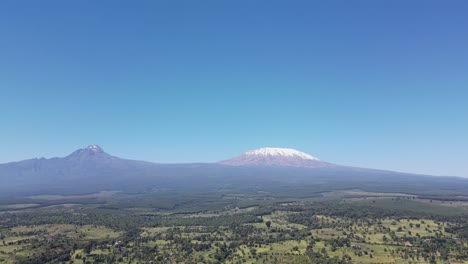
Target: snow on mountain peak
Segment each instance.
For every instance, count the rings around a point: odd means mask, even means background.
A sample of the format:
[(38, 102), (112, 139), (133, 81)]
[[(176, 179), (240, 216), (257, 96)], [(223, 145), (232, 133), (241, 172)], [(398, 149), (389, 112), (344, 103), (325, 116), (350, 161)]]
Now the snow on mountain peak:
[(87, 149), (92, 151), (95, 152), (100, 152), (103, 150), (97, 145), (89, 145), (87, 148)]
[(286, 148), (273, 148), (267, 147), (269, 148), (262, 148), (246, 152), (245, 155), (250, 156), (269, 156), (286, 157), (299, 158), (309, 160), (313, 160), (318, 161), (319, 159), (317, 158), (300, 151), (294, 149)]
[(332, 166), (332, 164), (318, 160), (319, 159), (298, 150), (287, 148), (262, 148), (254, 150), (248, 151), (241, 155), (227, 160), (219, 161), (220, 164), (235, 166), (281, 166), (313, 168), (323, 168)]

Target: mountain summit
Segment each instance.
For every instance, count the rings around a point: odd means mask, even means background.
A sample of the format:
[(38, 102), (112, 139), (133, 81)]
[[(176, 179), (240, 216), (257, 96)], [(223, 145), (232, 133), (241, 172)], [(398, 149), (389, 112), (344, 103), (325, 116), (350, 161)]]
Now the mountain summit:
[(111, 158), (112, 156), (106, 153), (102, 148), (97, 145), (89, 145), (88, 147), (76, 150), (68, 156), (66, 158), (70, 159), (74, 159), (79, 158), (77, 159), (82, 159), (107, 158)]
[(87, 148), (87, 149), (92, 151), (95, 152), (101, 152), (103, 151), (102, 148), (97, 145), (89, 145)]
[(300, 151), (294, 149), (284, 148), (261, 148), (259, 149), (258, 149), (246, 152), (245, 154), (251, 156), (273, 156), (290, 157), (294, 157), (311, 160), (320, 160), (317, 158)]
[(238, 157), (218, 162), (220, 164), (236, 166), (278, 166), (301, 167), (314, 168), (329, 167), (334, 165), (322, 161), (317, 158), (303, 152), (294, 149), (286, 148), (262, 148), (254, 150), (248, 151)]

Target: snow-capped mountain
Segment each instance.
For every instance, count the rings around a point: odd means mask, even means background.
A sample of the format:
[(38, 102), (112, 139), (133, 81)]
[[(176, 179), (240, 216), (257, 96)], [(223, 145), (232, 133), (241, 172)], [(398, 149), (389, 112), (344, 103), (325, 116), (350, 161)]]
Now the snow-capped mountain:
[(331, 167), (335, 165), (319, 160), (318, 158), (297, 150), (288, 148), (261, 148), (254, 150), (248, 151), (238, 157), (218, 162), (220, 164), (236, 166), (280, 166), (299, 167), (316, 168)]
[(418, 190), (424, 193), (429, 186), (436, 186), (464, 196), (468, 187), (468, 180), (448, 177), (434, 177), (336, 165), (322, 161), (315, 157), (293, 149), (273, 148), (265, 148), (249, 151), (238, 157), (215, 164), (207, 163), (164, 164), (124, 159), (107, 153), (97, 145), (92, 145), (77, 150), (65, 157), (48, 158), (39, 158), (0, 164), (0, 197), (16, 196), (20, 197), (38, 194), (79, 194), (111, 190), (127, 191), (131, 193), (148, 191), (153, 188), (160, 189), (177, 190), (182, 192), (224, 190), (231, 187), (233, 191), (244, 189), (250, 192), (254, 187), (263, 190), (278, 191), (280, 187), (291, 188), (300, 188), (304, 185), (314, 186), (321, 191), (331, 191), (336, 184), (341, 188), (380, 191), (388, 191), (397, 186), (399, 191), (403, 188), (413, 191)]

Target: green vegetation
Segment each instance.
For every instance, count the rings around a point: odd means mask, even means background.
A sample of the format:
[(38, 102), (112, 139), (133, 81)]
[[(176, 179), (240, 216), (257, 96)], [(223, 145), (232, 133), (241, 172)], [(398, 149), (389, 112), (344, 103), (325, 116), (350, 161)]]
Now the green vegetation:
[(302, 198), (279, 196), (275, 197), (271, 193), (229, 194), (216, 192), (201, 194), (149, 193), (137, 195), (127, 195), (120, 193), (68, 197), (64, 196), (39, 196), (3, 201), (0, 214), (0, 263), (233, 263), (468, 263), (468, 202), (456, 197), (452, 201), (446, 196), (439, 200), (410, 194), (367, 192), (356, 190), (348, 190), (317, 194)]

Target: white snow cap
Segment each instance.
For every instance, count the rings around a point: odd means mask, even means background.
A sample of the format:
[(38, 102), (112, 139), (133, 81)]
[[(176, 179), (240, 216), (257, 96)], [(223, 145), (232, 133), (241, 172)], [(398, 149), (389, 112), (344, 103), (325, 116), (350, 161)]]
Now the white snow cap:
[(102, 149), (97, 145), (90, 145), (86, 148), (95, 152), (97, 151), (101, 151)]
[(286, 148), (273, 148), (267, 147), (269, 148), (262, 148), (246, 152), (245, 155), (264, 156), (272, 156), (291, 157), (295, 157), (310, 160), (314, 160), (318, 161), (319, 159), (317, 158), (300, 151), (294, 149)]

